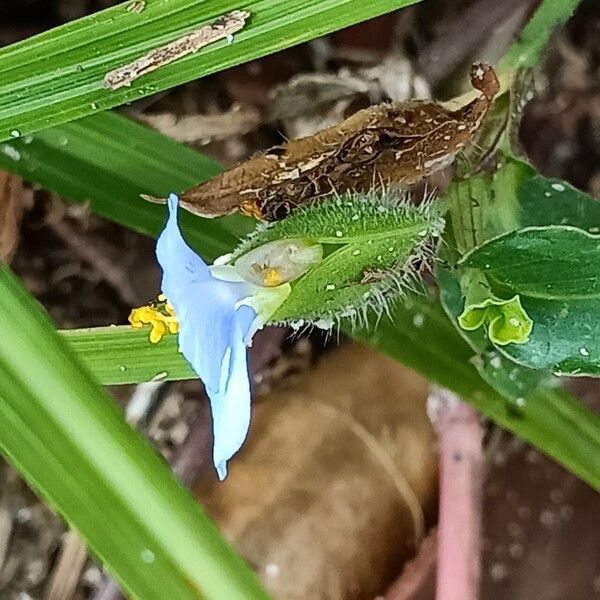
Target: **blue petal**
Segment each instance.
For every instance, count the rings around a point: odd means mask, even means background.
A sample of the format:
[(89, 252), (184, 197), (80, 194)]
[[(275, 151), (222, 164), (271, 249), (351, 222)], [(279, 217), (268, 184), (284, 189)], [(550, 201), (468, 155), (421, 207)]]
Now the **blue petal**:
[(247, 367), (246, 344), (254, 330), (256, 314), (251, 307), (243, 305), (236, 309), (237, 302), (249, 295), (250, 289), (246, 283), (227, 282), (214, 278), (205, 262), (187, 245), (180, 232), (177, 221), (178, 197), (171, 193), (168, 200), (169, 218), (157, 242), (156, 254), (163, 271), (162, 290), (173, 307), (179, 323), (179, 344), (181, 351), (205, 385), (211, 404), (215, 442), (214, 449), (214, 460), (221, 479), (226, 475), (226, 462), (240, 447), (247, 434), (250, 416), (250, 386)]
[(227, 460), (238, 451), (246, 437), (250, 421), (251, 395), (248, 374), (246, 345), (244, 338), (246, 333), (252, 325), (255, 317), (254, 311), (249, 306), (242, 306), (237, 312), (235, 322), (233, 340), (227, 374), (227, 382), (222, 393), (217, 396), (212, 402), (212, 407), (214, 438), (213, 460), (220, 479), (225, 479), (227, 472)]

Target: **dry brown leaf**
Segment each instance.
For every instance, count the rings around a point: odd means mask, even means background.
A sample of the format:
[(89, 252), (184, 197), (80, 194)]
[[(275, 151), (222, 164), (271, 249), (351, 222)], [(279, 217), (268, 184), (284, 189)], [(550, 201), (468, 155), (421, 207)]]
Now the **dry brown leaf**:
[(23, 211), (22, 195), (23, 191), (23, 186), (21, 178), (11, 173), (4, 171), (0, 171), (0, 260), (4, 262), (9, 263), (16, 250), (19, 241), (20, 233), (20, 227)]
[(309, 137), (291, 141), (258, 154), (245, 162), (182, 194), (181, 205), (191, 212), (206, 217), (222, 216), (238, 211), (265, 220), (277, 220), (285, 217), (294, 207), (307, 204), (336, 192), (365, 191), (379, 185), (411, 185), (450, 165), (458, 152), (471, 142), (500, 86), (493, 68), (479, 62), (471, 68), (471, 84), (481, 95), (456, 110), (451, 110), (436, 102), (428, 101), (395, 102), (378, 105), (359, 111), (341, 123)]

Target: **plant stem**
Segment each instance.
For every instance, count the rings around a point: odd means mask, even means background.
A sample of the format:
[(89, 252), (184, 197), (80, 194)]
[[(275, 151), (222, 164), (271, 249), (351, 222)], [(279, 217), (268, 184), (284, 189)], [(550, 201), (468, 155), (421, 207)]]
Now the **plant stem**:
[(479, 599), (481, 506), (484, 456), (482, 446), (483, 430), (479, 414), (452, 392), (435, 387), (428, 400), (428, 411), (431, 420), (439, 435), (440, 473), (440, 497), (438, 535), (438, 558), (436, 592), (436, 600), (475, 600)]

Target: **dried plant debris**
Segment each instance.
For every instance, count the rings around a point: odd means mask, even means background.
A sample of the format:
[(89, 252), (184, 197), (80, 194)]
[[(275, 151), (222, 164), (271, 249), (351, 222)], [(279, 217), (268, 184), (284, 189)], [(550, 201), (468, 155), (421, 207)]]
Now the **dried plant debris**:
[(107, 73), (104, 79), (104, 85), (112, 91), (131, 84), (140, 77), (187, 55), (198, 51), (207, 45), (225, 38), (230, 40), (234, 34), (242, 29), (250, 15), (249, 11), (235, 10), (196, 30), (166, 45), (153, 50), (132, 62)]
[(129, 12), (130, 12), (138, 14), (142, 12), (145, 8), (146, 4), (145, 0), (135, 0), (129, 4), (126, 9), (128, 13)]
[(138, 120), (145, 123), (178, 141), (190, 143), (195, 142), (203, 144), (217, 140), (221, 140), (248, 133), (256, 129), (261, 122), (261, 116), (259, 111), (256, 107), (235, 105), (229, 110), (221, 113), (211, 114), (192, 114), (179, 117), (172, 113), (157, 113), (137, 116)]
[(498, 79), (492, 67), (478, 62), (471, 67), (471, 84), (481, 95), (457, 110), (449, 110), (437, 102), (421, 100), (381, 104), (359, 111), (336, 126), (325, 129), (312, 136), (299, 139), (272, 148), (182, 194), (181, 205), (191, 212), (206, 217), (223, 216), (237, 211), (264, 220), (277, 220), (285, 217), (294, 208), (335, 193), (350, 191), (366, 191), (376, 187), (390, 185), (409, 186), (450, 165), (459, 151), (471, 142), (499, 89)]
[(322, 129), (336, 125), (355, 110), (373, 104), (389, 101), (403, 102), (412, 99), (426, 99), (431, 97), (427, 82), (414, 72), (411, 62), (402, 56), (392, 54), (374, 66), (355, 68), (344, 67), (336, 73), (318, 72), (303, 73), (293, 77), (286, 83), (278, 85), (271, 92), (267, 118), (281, 122), (288, 137), (294, 139), (311, 135)]
[(17, 176), (5, 171), (0, 171), (0, 261), (9, 262), (13, 255), (17, 247), (20, 234), (20, 227), (23, 210), (22, 198), (23, 192), (23, 187), (22, 180)]

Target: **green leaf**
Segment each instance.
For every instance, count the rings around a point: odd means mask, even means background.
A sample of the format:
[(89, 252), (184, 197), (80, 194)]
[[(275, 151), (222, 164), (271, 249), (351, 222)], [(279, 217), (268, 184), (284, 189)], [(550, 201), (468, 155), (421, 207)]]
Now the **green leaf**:
[(191, 379), (198, 378), (188, 363), (179, 352), (176, 335), (166, 335), (159, 343), (153, 344), (149, 342), (149, 329), (134, 329), (130, 325), (125, 326), (94, 328), (62, 331), (62, 334), (79, 357), (85, 362), (86, 366), (96, 379), (106, 385), (137, 383), (145, 381), (166, 379), (171, 380)]
[[(139, 13), (128, 10), (129, 1), (57, 28), (0, 50), (0, 141), (24, 135), (115, 107), (312, 39), (419, 1), (415, 0), (379, 0), (375, 2), (360, 0), (256, 0), (239, 3), (231, 0), (146, 0), (144, 10)], [(221, 40), (138, 79), (131, 86), (112, 91), (105, 88), (103, 81), (107, 72), (127, 64), (149, 52), (201, 27), (230, 11), (242, 9), (250, 11), (250, 19), (231, 44)]]
[(600, 417), (576, 401), (567, 393), (559, 389), (539, 388), (535, 372), (532, 379), (516, 365), (496, 354), (487, 356), (488, 368), (506, 372), (492, 388), (487, 381), (492, 381), (492, 376), (481, 377), (481, 359), (473, 356), (473, 352), (444, 313), (438, 302), (412, 296), (406, 303), (399, 303), (389, 318), (382, 319), (378, 326), (351, 333), (355, 338), (371, 345), (423, 374), (440, 385), (453, 390), (491, 420), (533, 444), (566, 466), (600, 491)]
[(36, 489), (86, 540), (95, 554), (105, 562), (132, 597), (150, 600), (211, 598), (215, 600), (232, 599), (266, 598), (251, 572), (221, 538), (216, 528), (201, 511), (196, 501), (174, 478), (167, 465), (125, 421), (113, 401), (102, 391), (72, 350), (54, 330), (47, 318), (6, 267), (1, 267), (0, 275), (0, 449)]
[(566, 182), (558, 179), (550, 179), (538, 175), (524, 179), (518, 189), (519, 216), (518, 221), (520, 227), (555, 225), (568, 225), (582, 229), (594, 234), (600, 233), (600, 202), (587, 194), (582, 192)]
[(539, 369), (547, 369), (559, 374), (600, 374), (600, 238), (577, 228), (566, 226), (531, 227), (509, 233), (489, 241), (465, 256), (459, 264), (484, 272), (494, 291), (508, 298), (518, 293), (524, 310), (535, 323), (527, 344), (505, 346), (502, 351), (524, 365)]

